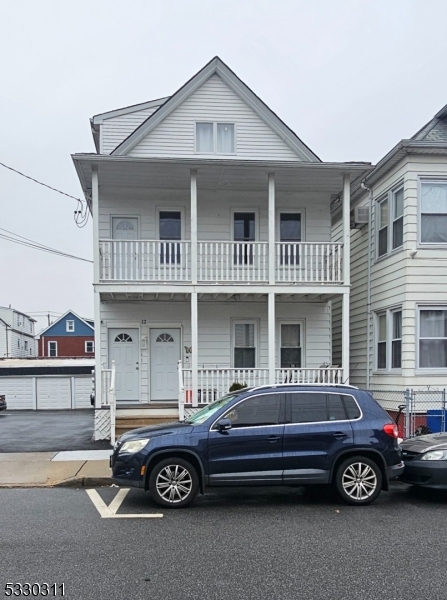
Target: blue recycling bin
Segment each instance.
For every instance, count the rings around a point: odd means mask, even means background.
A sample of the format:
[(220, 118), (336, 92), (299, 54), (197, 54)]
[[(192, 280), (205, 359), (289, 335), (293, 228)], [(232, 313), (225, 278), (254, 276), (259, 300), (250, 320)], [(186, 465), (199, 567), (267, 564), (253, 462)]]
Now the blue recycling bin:
[(447, 422), (446, 418), (447, 414), (447, 410), (433, 409), (428, 409), (427, 412), (427, 425), (431, 433), (437, 433), (442, 431), (442, 418), (444, 412), (444, 429), (445, 431), (445, 426)]

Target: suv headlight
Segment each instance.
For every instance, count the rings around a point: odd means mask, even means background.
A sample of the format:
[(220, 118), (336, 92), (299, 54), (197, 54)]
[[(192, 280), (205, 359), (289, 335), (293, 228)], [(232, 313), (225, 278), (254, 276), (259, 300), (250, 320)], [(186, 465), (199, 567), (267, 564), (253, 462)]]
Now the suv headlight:
[(123, 444), (119, 450), (119, 454), (122, 453), (136, 453), (143, 449), (147, 445), (151, 438), (146, 438), (142, 439), (131, 440), (123, 443)]
[(433, 461), (436, 460), (447, 460), (447, 450), (434, 450), (426, 453), (421, 457), (421, 460)]

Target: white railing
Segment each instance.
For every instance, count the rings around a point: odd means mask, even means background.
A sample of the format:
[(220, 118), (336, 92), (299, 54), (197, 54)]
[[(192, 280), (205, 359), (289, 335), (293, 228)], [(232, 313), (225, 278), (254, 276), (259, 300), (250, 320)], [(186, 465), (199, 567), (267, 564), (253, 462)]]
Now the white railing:
[(277, 283), (343, 283), (342, 264), (342, 252), (343, 244), (335, 243), (296, 243), (278, 242), (276, 246), (276, 271), (275, 275)]
[(220, 242), (204, 241), (198, 241), (198, 281), (203, 282), (268, 282), (268, 242), (232, 242), (224, 241)]
[[(223, 368), (206, 368), (198, 370), (198, 391), (197, 398), (194, 397), (192, 387), (192, 369), (183, 369), (180, 360), (178, 365), (179, 379), (179, 401), (180, 419), (184, 414), (185, 406), (196, 406), (213, 402), (227, 393), (234, 382), (251, 387), (269, 384), (269, 370), (265, 368), (245, 369)], [(330, 384), (343, 384), (343, 369), (336, 367), (308, 368), (275, 369), (275, 384), (294, 383), (311, 384), (315, 383)]]
[[(191, 241), (117, 240), (100, 240), (100, 277), (102, 281), (159, 282), (191, 282)], [(269, 281), (269, 267), (268, 242), (199, 241), (197, 245), (197, 274), (199, 283), (223, 283), (263, 283)], [(275, 246), (275, 282), (281, 284), (320, 283), (339, 284), (343, 283), (343, 244), (333, 243), (299, 243), (277, 242)]]
[(299, 368), (275, 369), (275, 384), (288, 383), (304, 383), (343, 384), (343, 369), (336, 367), (328, 367), (326, 368)]
[(101, 406), (110, 406), (110, 387), (112, 370), (103, 368), (101, 371)]
[(141, 240), (100, 240), (100, 280), (137, 281), (191, 281), (191, 268), (190, 241), (163, 241)]

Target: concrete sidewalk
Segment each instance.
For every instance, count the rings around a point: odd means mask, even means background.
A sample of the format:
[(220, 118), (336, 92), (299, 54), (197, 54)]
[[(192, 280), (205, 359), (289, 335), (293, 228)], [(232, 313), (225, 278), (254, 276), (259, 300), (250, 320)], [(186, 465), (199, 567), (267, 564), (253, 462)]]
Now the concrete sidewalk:
[(112, 451), (111, 447), (110, 450), (58, 452), (12, 453), (0, 454), (0, 488), (31, 487), (75, 487), (108, 485), (112, 484), (108, 457)]

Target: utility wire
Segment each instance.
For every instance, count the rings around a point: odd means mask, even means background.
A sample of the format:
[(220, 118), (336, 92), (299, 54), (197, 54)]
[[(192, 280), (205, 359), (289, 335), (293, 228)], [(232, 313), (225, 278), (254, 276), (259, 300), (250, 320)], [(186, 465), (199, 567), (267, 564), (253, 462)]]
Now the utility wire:
[(16, 237), (13, 237), (0, 233), (0, 238), (15, 243), (28, 247), (64, 257), (78, 260), (86, 262), (93, 263), (93, 261), (84, 258), (69, 254), (59, 250), (46, 246), (34, 241), (4, 229), (0, 227), (0, 230), (5, 231)]
[(75, 200), (77, 201), (77, 207), (74, 213), (74, 218), (76, 225), (80, 228), (85, 227), (88, 221), (89, 217), (89, 212), (87, 203), (83, 200), (70, 194), (64, 192), (23, 173), (1, 162), (0, 161), (0, 165), (9, 170), (21, 176), (47, 188), (60, 194)]

